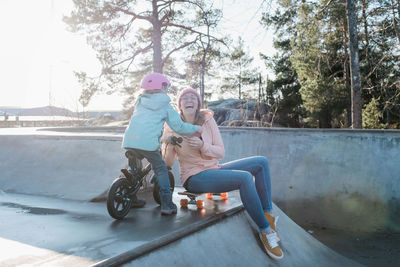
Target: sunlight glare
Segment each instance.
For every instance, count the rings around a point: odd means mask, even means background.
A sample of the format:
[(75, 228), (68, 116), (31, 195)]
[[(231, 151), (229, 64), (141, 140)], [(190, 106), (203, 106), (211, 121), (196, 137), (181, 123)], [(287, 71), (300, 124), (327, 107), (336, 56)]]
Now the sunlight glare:
[(37, 1), (21, 0), (0, 2), (0, 30), (5, 33), (7, 41), (0, 44), (0, 71), (7, 74), (0, 82), (0, 106), (12, 106), (33, 107), (53, 105), (70, 109), (76, 111), (81, 108), (79, 100), (81, 89), (72, 71), (86, 71), (90, 76), (98, 73), (100, 67), (93, 50), (89, 48), (83, 35), (74, 34), (66, 30), (67, 26), (62, 20), (62, 16), (70, 13), (72, 6), (72, 1), (63, 1), (47, 0)]
[(16, 241), (3, 238), (0, 237), (0, 246), (2, 249), (2, 253), (0, 253), (0, 265), (3, 266), (28, 266), (28, 264), (24, 264), (28, 258), (29, 260), (29, 266), (35, 265), (39, 266), (43, 264), (50, 266), (53, 264), (56, 265), (61, 264), (59, 263), (67, 264), (67, 262), (79, 262), (83, 264), (93, 264), (93, 261), (79, 256), (65, 254), (50, 250), (38, 247), (33, 246), (23, 243)]

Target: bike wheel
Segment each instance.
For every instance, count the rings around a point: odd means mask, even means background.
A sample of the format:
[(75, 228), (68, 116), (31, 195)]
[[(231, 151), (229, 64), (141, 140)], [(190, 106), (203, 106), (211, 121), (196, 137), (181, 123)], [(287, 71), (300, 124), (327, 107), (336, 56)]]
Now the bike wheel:
[[(160, 193), (159, 195), (160, 189), (160, 187), (158, 183), (157, 177), (154, 177), (154, 178), (153, 197), (156, 202), (156, 203), (161, 204), (160, 197)], [(170, 185), (170, 189), (172, 193), (173, 193), (175, 185), (174, 177), (172, 173), (170, 172), (168, 172)]]
[(127, 215), (130, 210), (132, 202), (128, 194), (129, 192), (129, 184), (126, 178), (117, 178), (112, 184), (109, 190), (107, 200), (107, 209), (111, 217), (116, 219), (121, 220)]

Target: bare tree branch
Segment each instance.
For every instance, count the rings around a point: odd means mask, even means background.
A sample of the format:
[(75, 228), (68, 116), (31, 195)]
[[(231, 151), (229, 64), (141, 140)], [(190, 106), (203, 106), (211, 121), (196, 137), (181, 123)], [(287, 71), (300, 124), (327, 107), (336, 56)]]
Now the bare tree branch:
[(325, 9), (329, 7), (329, 6), (333, 0), (330, 0), (323, 8), (316, 13), (316, 15), (318, 15), (323, 12), (324, 12)]
[(190, 42), (187, 42), (178, 47), (175, 48), (169, 52), (167, 54), (162, 61), (162, 65), (164, 65), (166, 61), (167, 61), (171, 54), (190, 45), (196, 43), (197, 39), (197, 36), (196, 39)]
[[(165, 27), (167, 26), (174, 27), (186, 30), (193, 33), (197, 34), (201, 36), (208, 36), (208, 35), (199, 31), (195, 30), (192, 28), (187, 26), (175, 24), (173, 23), (165, 23), (161, 26)], [(221, 40), (214, 36), (210, 35), (209, 36), (210, 38), (215, 40), (217, 41), (221, 41)]]
[(114, 6), (115, 10), (119, 11), (123, 13), (131, 16), (135, 18), (136, 19), (146, 20), (150, 22), (152, 22), (151, 17), (149, 16), (145, 16), (139, 15), (135, 13), (128, 10), (123, 9), (117, 6)]
[[(132, 61), (136, 58), (135, 57), (144, 52), (152, 48), (153, 44), (154, 43), (150, 43), (149, 45), (141, 49), (135, 51), (135, 52), (132, 56), (121, 61), (111, 65), (106, 68), (107, 70), (111, 70), (111, 69), (128, 61)], [(129, 66), (131, 64), (130, 62)]]
[(392, 53), (394, 49), (392, 49), (389, 51), (382, 57), (381, 58), (378, 63), (376, 63), (373, 69), (374, 70), (371, 70), (365, 78), (369, 78), (381, 64), (385, 58), (387, 58)]

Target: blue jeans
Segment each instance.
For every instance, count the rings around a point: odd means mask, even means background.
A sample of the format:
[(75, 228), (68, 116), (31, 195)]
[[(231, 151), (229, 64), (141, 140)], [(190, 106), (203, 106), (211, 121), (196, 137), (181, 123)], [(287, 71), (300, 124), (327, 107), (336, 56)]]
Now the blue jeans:
[[(166, 165), (161, 156), (160, 151), (156, 150), (157, 151), (148, 151), (137, 149), (129, 149), (129, 151), (132, 151), (135, 155), (136, 157), (140, 159), (145, 158), (148, 160), (151, 165), (160, 187), (160, 192), (167, 193), (171, 193), (170, 186), (168, 171)], [(131, 173), (135, 166), (133, 161), (129, 160), (129, 170)]]
[[(272, 212), (271, 190), (270, 171), (268, 161), (265, 157), (260, 156), (256, 156), (229, 162), (221, 165), (221, 169), (206, 170), (189, 178), (186, 184), (187, 190), (197, 193), (221, 193), (239, 189), (242, 202), (246, 210), (250, 216), (258, 226), (261, 232), (269, 231), (270, 225), (266, 219), (263, 211)], [(256, 178), (254, 183), (253, 176)]]

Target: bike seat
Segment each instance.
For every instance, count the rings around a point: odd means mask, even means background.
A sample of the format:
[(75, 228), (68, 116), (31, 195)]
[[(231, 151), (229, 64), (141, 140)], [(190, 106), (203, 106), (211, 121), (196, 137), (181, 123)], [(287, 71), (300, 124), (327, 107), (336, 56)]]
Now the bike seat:
[(132, 165), (131, 167), (135, 169), (136, 170), (141, 170), (143, 167), (142, 161), (143, 157), (137, 155), (134, 151), (130, 150), (128, 150), (125, 152), (125, 156), (128, 158)]

